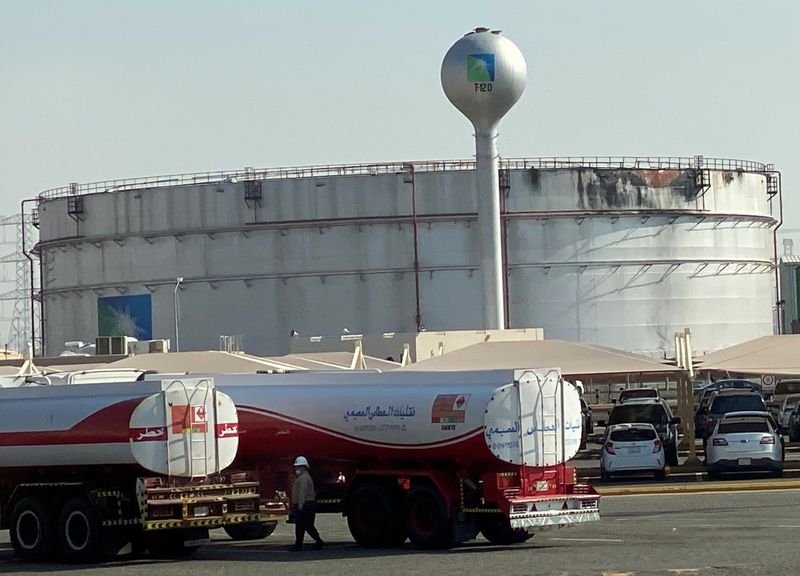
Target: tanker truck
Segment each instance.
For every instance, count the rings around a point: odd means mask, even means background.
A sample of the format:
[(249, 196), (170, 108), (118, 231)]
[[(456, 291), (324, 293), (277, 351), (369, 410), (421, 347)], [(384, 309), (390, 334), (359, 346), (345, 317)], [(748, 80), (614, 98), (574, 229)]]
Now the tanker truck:
[(84, 561), (105, 553), (144, 547), (179, 550), (203, 540), (207, 528), (223, 527), (234, 540), (267, 537), (286, 510), (285, 493), (289, 490), (293, 458), (302, 454), (309, 458), (318, 494), (318, 511), (343, 513), (355, 542), (366, 547), (395, 547), (408, 541), (421, 548), (445, 548), (482, 534), (496, 545), (525, 541), (540, 529), (598, 520), (598, 495), (590, 486), (577, 483), (574, 470), (566, 464), (580, 446), (582, 420), (578, 392), (553, 369), (467, 372), (311, 372), (287, 374), (218, 374), (203, 378), (150, 374), (139, 382), (35, 387), (0, 390), (0, 527), (9, 528), (14, 549), (22, 558), (33, 560), (56, 557)]

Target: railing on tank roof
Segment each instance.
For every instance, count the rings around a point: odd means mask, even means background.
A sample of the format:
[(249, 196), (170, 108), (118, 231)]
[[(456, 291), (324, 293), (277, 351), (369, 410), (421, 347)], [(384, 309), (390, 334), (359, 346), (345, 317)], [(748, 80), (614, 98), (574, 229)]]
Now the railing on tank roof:
[[(81, 184), (73, 183), (67, 186), (46, 190), (38, 195), (39, 202), (67, 196), (173, 186), (196, 185), (254, 180), (272, 180), (340, 176), (382, 175), (405, 173), (413, 170), (417, 172), (436, 172), (474, 170), (475, 160), (445, 160), (339, 165), (328, 165), (263, 169), (247, 168), (242, 170), (189, 173), (161, 176), (110, 180)], [(763, 173), (773, 171), (774, 165), (747, 160), (708, 158), (700, 156), (688, 157), (597, 157), (577, 157), (505, 158), (499, 163), (502, 169), (551, 169), (584, 167), (589, 168), (637, 169), (707, 169)]]
[(379, 175), (403, 173), (408, 172), (412, 164), (417, 170), (424, 171), (465, 170), (474, 169), (474, 161), (425, 161), (423, 162), (408, 162), (338, 165), (328, 165), (262, 169), (246, 168), (242, 170), (176, 174), (175, 175), (109, 180), (83, 184), (74, 183), (67, 186), (47, 190), (37, 195), (40, 201), (73, 195), (184, 185), (247, 181), (252, 180), (293, 179), (340, 176)]
[(702, 156), (686, 157), (664, 157), (660, 156), (646, 157), (621, 156), (617, 157), (585, 157), (555, 157), (525, 158), (517, 159), (511, 158), (502, 160), (502, 167), (509, 169), (549, 169), (583, 167), (592, 168), (631, 169), (669, 169), (673, 170), (690, 169), (702, 169), (751, 172), (759, 173), (773, 171), (774, 165), (753, 161), (736, 159), (708, 158)]

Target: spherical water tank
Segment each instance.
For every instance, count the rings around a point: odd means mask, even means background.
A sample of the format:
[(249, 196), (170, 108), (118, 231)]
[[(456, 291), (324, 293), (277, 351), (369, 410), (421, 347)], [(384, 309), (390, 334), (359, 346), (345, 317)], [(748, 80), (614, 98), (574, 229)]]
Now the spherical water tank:
[(441, 69), (441, 79), (444, 92), (453, 105), (467, 117), (477, 129), (488, 129), (495, 126), (521, 96), (525, 88), (527, 72), (525, 59), (517, 46), (498, 31), (491, 31), (487, 28), (477, 28), (457, 41), (445, 55)]

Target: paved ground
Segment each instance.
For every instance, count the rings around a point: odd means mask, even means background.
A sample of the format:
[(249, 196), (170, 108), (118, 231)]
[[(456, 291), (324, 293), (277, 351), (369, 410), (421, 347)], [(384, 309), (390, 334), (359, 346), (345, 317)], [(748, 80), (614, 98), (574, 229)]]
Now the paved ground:
[(7, 531), (0, 532), (0, 573), (13, 574), (130, 575), (190, 576), (308, 575), (345, 576), (368, 575), (603, 575), (664, 576), (687, 575), (709, 576), (728, 575), (795, 575), (799, 573), (795, 544), (800, 536), (800, 491), (781, 490), (765, 492), (737, 492), (658, 496), (605, 497), (601, 504), (602, 521), (571, 529), (543, 532), (524, 545), (505, 548), (492, 546), (482, 539), (446, 552), (422, 552), (407, 548), (395, 550), (363, 550), (354, 545), (342, 517), (323, 515), (317, 525), (330, 544), (326, 550), (290, 553), (285, 548), (291, 541), (290, 527), (282, 524), (273, 536), (256, 544), (229, 542), (223, 533), (213, 533), (214, 542), (189, 559), (177, 561), (155, 561), (147, 558), (89, 566), (27, 565), (15, 561), (9, 544)]

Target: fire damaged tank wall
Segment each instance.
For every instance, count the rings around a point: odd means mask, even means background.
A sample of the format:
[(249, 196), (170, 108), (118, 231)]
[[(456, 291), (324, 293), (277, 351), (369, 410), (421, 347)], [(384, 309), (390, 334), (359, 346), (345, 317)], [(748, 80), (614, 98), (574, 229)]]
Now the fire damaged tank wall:
[[(84, 195), (81, 215), (70, 214), (70, 198), (62, 197), (39, 202), (47, 353), (60, 353), (65, 340), (92, 340), (98, 332), (98, 298), (147, 296), (153, 338), (174, 338), (175, 278), (180, 277), (181, 350), (217, 348), (220, 334), (243, 334), (248, 352), (277, 354), (288, 351), (288, 333), (338, 335), (346, 327), (352, 332), (414, 331), (420, 322), (428, 331), (481, 328), (481, 285), (474, 174), (470, 168), (430, 163), (357, 175), (295, 176), (261, 180), (261, 199), (248, 198), (247, 184), (230, 179), (208, 184), (132, 188)], [(661, 356), (673, 347), (673, 333), (689, 327), (698, 350), (720, 348), (772, 332), (772, 230), (776, 223), (763, 171), (619, 169), (580, 167), (536, 169), (511, 165), (501, 173), (509, 327), (544, 327), (546, 337), (587, 341)], [(117, 310), (121, 326), (127, 321), (124, 307)]]
[(521, 171), (512, 174), (506, 202), (509, 292), (513, 326), (544, 325), (546, 337), (595, 342), (630, 350), (657, 354), (673, 349), (673, 333), (691, 327), (698, 349), (711, 349), (772, 333), (772, 221), (764, 175), (741, 172), (710, 172), (704, 182), (695, 170), (641, 170), (566, 169)]

